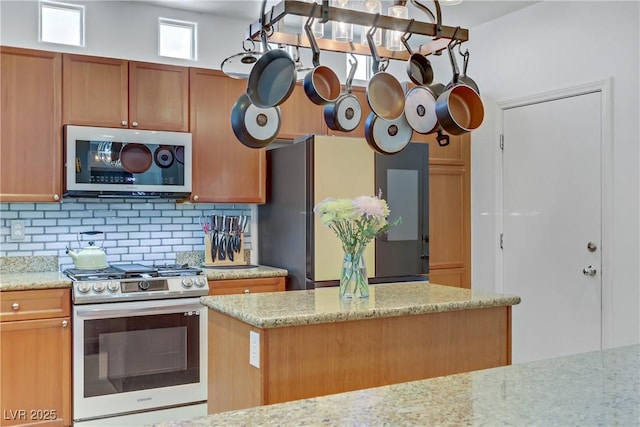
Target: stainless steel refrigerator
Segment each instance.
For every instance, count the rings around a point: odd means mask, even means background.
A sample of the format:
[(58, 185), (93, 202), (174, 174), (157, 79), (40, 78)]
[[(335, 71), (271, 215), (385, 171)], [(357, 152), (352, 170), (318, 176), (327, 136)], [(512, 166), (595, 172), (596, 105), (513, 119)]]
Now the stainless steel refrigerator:
[(309, 136), (293, 141), (272, 143), (275, 148), (267, 150), (267, 202), (258, 207), (258, 237), (259, 263), (288, 269), (287, 290), (313, 289), (317, 287), (338, 285), (343, 254), (338, 237), (321, 222), (313, 207), (327, 197), (352, 198), (362, 195), (375, 195), (381, 190), (391, 209), (390, 221), (401, 216), (402, 224), (392, 227), (386, 235), (378, 237), (366, 248), (365, 257), (370, 283), (385, 283), (410, 280), (428, 280), (429, 257), (428, 252), (428, 144), (412, 143), (396, 155), (381, 155), (374, 152), (363, 139), (331, 136)]

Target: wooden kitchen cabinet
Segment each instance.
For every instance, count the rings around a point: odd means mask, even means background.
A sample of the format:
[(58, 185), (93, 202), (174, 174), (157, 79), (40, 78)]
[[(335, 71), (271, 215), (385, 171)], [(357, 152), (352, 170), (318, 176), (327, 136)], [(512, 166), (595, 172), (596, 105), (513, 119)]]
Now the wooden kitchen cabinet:
[(242, 203), (264, 203), (266, 199), (265, 189), (266, 181), (266, 158), (265, 149), (255, 149), (246, 147), (236, 138), (231, 125), (231, 111), (236, 101), (246, 90), (246, 80), (239, 80), (230, 78), (220, 71), (200, 68), (190, 68), (190, 125), (193, 141), (193, 184), (190, 199), (193, 202)]
[(56, 202), (61, 200), (62, 192), (62, 144), (61, 121), (62, 59), (59, 53), (0, 46), (0, 90), (1, 96), (0, 121), (0, 202)]
[(287, 139), (293, 139), (297, 137), (312, 134), (322, 134), (325, 127), (323, 112), (323, 107), (315, 104), (309, 100), (305, 92), (302, 84), (298, 83), (291, 95), (284, 103), (280, 105), (281, 115), (281, 126), (278, 134), (278, 138)]
[(285, 277), (267, 277), (263, 278), (240, 279), (222, 280), (217, 280), (209, 281), (209, 295), (223, 295), (249, 293), (285, 291)]
[(189, 130), (189, 68), (176, 66), (81, 55), (63, 54), (63, 124), (105, 127), (121, 127), (154, 130), (185, 132)]
[(12, 291), (0, 293), (1, 304), (0, 325), (2, 332), (0, 336), (0, 354), (2, 405), (2, 426), (26, 425), (71, 426), (71, 342), (70, 289), (52, 289), (50, 290)]

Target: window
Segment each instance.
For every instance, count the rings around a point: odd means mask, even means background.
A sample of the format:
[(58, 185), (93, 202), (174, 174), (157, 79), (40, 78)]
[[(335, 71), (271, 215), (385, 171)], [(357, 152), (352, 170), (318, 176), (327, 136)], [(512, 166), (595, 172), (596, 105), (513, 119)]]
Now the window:
[(39, 6), (39, 41), (44, 42), (78, 46), (84, 46), (85, 42), (84, 31), (84, 23), (85, 17), (84, 10), (84, 6), (61, 3), (49, 1), (40, 1)]
[(159, 18), (159, 55), (161, 56), (193, 60), (197, 59), (196, 50), (196, 34), (197, 24), (193, 22), (180, 21), (163, 18)]
[[(370, 60), (370, 56), (354, 54), (358, 62), (357, 68), (354, 77), (354, 81), (367, 81), (371, 78)], [(354, 59), (349, 53), (346, 56), (347, 76), (351, 67), (350, 62)]]

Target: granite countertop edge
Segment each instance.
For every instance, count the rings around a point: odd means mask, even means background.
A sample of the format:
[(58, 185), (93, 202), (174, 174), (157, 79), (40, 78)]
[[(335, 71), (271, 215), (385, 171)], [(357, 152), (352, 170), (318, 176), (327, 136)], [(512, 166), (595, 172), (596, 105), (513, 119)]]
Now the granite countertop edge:
[(640, 374), (640, 344), (617, 348), (421, 380), (238, 410), (157, 424), (156, 427), (201, 427), (239, 425), (273, 427), (285, 425), (361, 426), (463, 426), (467, 425), (480, 426), (581, 426), (612, 425), (637, 426), (640, 419)]
[[(285, 313), (279, 312), (274, 315), (265, 314), (261, 315), (253, 314), (226, 302), (228, 298), (216, 296), (205, 296), (200, 298), (200, 303), (210, 309), (237, 319), (256, 327), (263, 329), (270, 329), (283, 327), (298, 326), (359, 320), (417, 315), (442, 312), (467, 310), (518, 305), (521, 301), (521, 297), (510, 295), (490, 295), (485, 298), (442, 302), (407, 304), (396, 307), (378, 307), (359, 310), (338, 310), (326, 312), (304, 313)], [(233, 295), (235, 299), (243, 299), (249, 304), (254, 303), (267, 294), (250, 294), (248, 295)]]
[[(42, 272), (0, 273), (0, 292), (7, 291), (41, 290), (50, 289), (71, 288), (72, 282), (64, 273), (57, 271), (54, 272), (48, 271)], [(216, 280), (271, 277), (276, 277), (287, 276), (288, 271), (284, 269), (259, 265), (258, 267), (246, 269), (232, 269), (218, 270), (203, 268), (203, 272), (207, 275), (207, 280)]]

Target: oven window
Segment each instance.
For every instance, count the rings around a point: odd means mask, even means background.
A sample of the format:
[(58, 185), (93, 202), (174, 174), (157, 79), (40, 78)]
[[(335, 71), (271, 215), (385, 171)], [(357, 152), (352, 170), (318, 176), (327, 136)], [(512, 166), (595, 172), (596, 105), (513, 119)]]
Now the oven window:
[(199, 315), (181, 312), (173, 314), (150, 315), (92, 320), (85, 320), (84, 349), (84, 383), (85, 397), (89, 397), (194, 383), (199, 382)]

